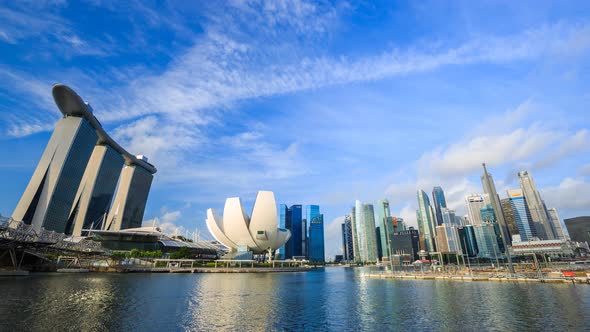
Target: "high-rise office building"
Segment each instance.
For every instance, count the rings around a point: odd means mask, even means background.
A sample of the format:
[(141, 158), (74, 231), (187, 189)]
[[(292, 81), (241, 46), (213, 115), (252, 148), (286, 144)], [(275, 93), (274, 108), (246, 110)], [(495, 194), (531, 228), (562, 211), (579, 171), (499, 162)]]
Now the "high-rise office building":
[(443, 222), (442, 210), (443, 208), (447, 208), (446, 201), (443, 189), (439, 186), (435, 186), (433, 189), (432, 194), (434, 207), (437, 223), (439, 225), (441, 225), (444, 221)]
[(107, 221), (106, 230), (120, 230), (141, 227), (146, 204), (153, 177), (152, 173), (142, 167), (134, 165), (129, 166), (127, 165), (122, 169), (117, 190), (111, 208), (107, 217)]
[(441, 252), (442, 253), (450, 253), (449, 249), (447, 236), (444, 225), (439, 225), (441, 226), (436, 226), (435, 231), (436, 229), (436, 234), (435, 239), (437, 251)]
[(91, 156), (83, 176), (82, 180), (75, 197), (66, 228), (66, 234), (72, 234), (72, 226), (73, 228), (73, 235), (77, 236), (86, 235), (88, 229), (102, 229), (107, 214), (113, 197), (119, 176), (124, 163), (124, 158), (115, 150), (111, 147), (106, 145), (96, 145)]
[(482, 223), (484, 224), (473, 226), (474, 231), (478, 250), (478, 258), (497, 259), (502, 259), (506, 256), (503, 255), (504, 249), (503, 242), (501, 237), (499, 225), (496, 223)]
[(497, 220), (494, 210), (490, 204), (489, 204), (480, 209), (480, 215), (483, 222), (488, 222), (486, 223), (492, 222), (496, 222)]
[(417, 219), (420, 235), (424, 242), (424, 250), (430, 252), (436, 251), (435, 238), (436, 235), (435, 232), (436, 223), (434, 213), (429, 201), (428, 195), (422, 190), (418, 190), (417, 194), (418, 204), (417, 215)]
[(98, 140), (98, 135), (92, 126), (85, 118), (76, 116), (67, 116), (64, 112), (64, 118), (60, 119), (55, 128), (33, 175), (12, 216), (16, 220), (22, 221), (27, 224), (31, 224), (36, 231), (43, 228), (65, 234), (70, 212), (87, 163)]
[(355, 208), (354, 210), (355, 214), (354, 219), (357, 243), (355, 245), (355, 249), (358, 248), (358, 255), (355, 251), (355, 260), (359, 262), (376, 262), (378, 258), (375, 224), (374, 209), (372, 204), (365, 204), (357, 200), (355, 203)]
[(279, 224), (281, 228), (288, 229), (291, 233), (291, 238), (278, 250), (282, 258), (287, 259), (291, 259), (294, 257), (303, 257), (307, 254), (303, 251), (302, 240), (304, 238), (303, 231), (303, 218), (302, 205), (293, 205), (289, 208), (286, 204), (281, 204), (279, 208)]
[(436, 227), (436, 241), (437, 251), (444, 253), (451, 253), (462, 254), (459, 240), (459, 236), (456, 225), (446, 223)]
[(503, 198), (505, 199), (501, 199), (501, 202), (502, 212), (504, 216), (509, 232), (510, 236), (511, 240), (514, 235), (519, 235), (518, 225), (517, 225), (513, 208), (509, 198)]
[(590, 245), (590, 216), (581, 216), (577, 217), (565, 219), (563, 219), (570, 237), (572, 241), (579, 242), (586, 242)]
[(349, 262), (354, 260), (354, 250), (353, 235), (352, 220), (351, 215), (346, 215), (344, 221), (342, 225), (343, 250), (343, 255), (345, 261)]
[(438, 225), (440, 225), (444, 224), (453, 225), (460, 225), (460, 218), (457, 220), (454, 209), (443, 208), (441, 209), (442, 223)]
[(525, 197), (521, 189), (515, 189), (513, 190), (507, 190), (508, 198), (511, 204), (514, 216), (518, 229), (518, 234), (520, 235), (521, 241), (530, 241), (537, 237), (536, 229), (534, 224), (531, 219), (530, 211)]
[(569, 240), (569, 233), (568, 235), (567, 230), (562, 224), (556, 209), (554, 208), (549, 208), (548, 211), (551, 223), (552, 223), (553, 229), (557, 238), (557, 239), (564, 240)]
[(309, 220), (309, 224), (308, 231), (309, 229), (308, 244), (308, 259), (313, 262), (325, 262), (324, 237), (324, 222), (322, 213), (320, 215), (320, 209), (318, 205), (306, 205), (306, 212), (307, 220)]
[(541, 239), (554, 239), (555, 237), (552, 230), (548, 215), (545, 208), (539, 192), (538, 191), (531, 175), (526, 171), (518, 172), (519, 181), (531, 215), (532, 220), (536, 225), (537, 230), (544, 232), (544, 235), (538, 234)]
[(376, 213), (376, 224), (379, 230), (379, 237), (378, 241), (380, 245), (380, 258), (385, 258), (389, 257), (390, 236), (393, 232), (392, 227), (392, 220), (389, 205), (388, 199), (382, 199), (377, 202)]
[(467, 207), (468, 213), (469, 221), (471, 225), (478, 225), (483, 223), (480, 212), (481, 208), (487, 206), (485, 205), (490, 204), (489, 197), (487, 194), (472, 194), (466, 196), (465, 199)]
[(419, 259), (418, 254), (420, 250), (419, 243), (419, 235), (418, 230), (415, 230), (412, 226), (407, 230), (400, 231), (393, 234), (392, 243), (392, 251), (393, 255), (410, 255), (413, 262), (414, 261)]
[[(499, 197), (496, 190), (494, 182), (492, 176), (488, 172), (484, 162), (483, 166), (484, 172), (482, 176), (481, 175), (481, 180), (484, 191), (488, 196), (492, 207), (500, 230), (501, 246), (502, 248), (506, 248), (511, 244), (510, 239), (508, 235), (508, 230), (502, 211)], [(514, 268), (512, 264), (511, 254), (506, 255), (508, 261), (509, 269), (509, 273), (514, 273)]]
[(477, 242), (474, 229), (474, 226), (468, 225), (462, 226), (457, 228), (459, 238), (459, 242), (461, 246), (463, 254), (467, 254), (468, 257), (476, 257), (478, 253), (478, 249)]

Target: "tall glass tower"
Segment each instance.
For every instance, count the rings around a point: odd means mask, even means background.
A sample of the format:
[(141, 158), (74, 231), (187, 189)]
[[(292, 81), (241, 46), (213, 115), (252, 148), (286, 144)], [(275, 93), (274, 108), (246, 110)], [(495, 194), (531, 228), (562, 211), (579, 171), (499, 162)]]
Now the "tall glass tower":
[(302, 245), (303, 233), (302, 205), (292, 205), (289, 209), (285, 204), (281, 204), (279, 210), (279, 221), (280, 227), (290, 230), (291, 234), (291, 237), (279, 251), (283, 259), (290, 259), (294, 256), (305, 256)]
[(355, 251), (355, 259), (359, 262), (377, 262), (378, 258), (375, 224), (374, 208), (372, 204), (365, 204), (357, 200), (354, 209), (355, 214), (354, 218), (356, 237), (357, 242), (355, 246), (358, 250), (358, 256)]
[(437, 223), (439, 225), (443, 224), (443, 220), (442, 211), (443, 208), (447, 208), (446, 201), (444, 194), (444, 192), (442, 188), (438, 186), (437, 186), (433, 188), (432, 194)]
[(532, 221), (530, 211), (526, 199), (523, 194), (522, 190), (517, 189), (515, 190), (508, 190), (508, 194), (509, 200), (512, 206), (512, 209), (517, 226), (519, 230), (521, 241), (529, 241), (537, 236), (535, 227)]
[(320, 207), (317, 205), (306, 205), (306, 213), (307, 219), (309, 223), (308, 250), (308, 259), (313, 262), (325, 262), (324, 237), (324, 223), (323, 216), (320, 212)]
[(349, 262), (354, 260), (354, 252), (353, 247), (354, 249), (353, 237), (352, 220), (351, 215), (346, 215), (342, 227), (343, 249), (343, 254), (345, 261)]
[[(508, 248), (509, 240), (507, 227), (502, 211), (500, 200), (496, 190), (494, 182), (492, 176), (488, 172), (485, 163), (482, 164), (484, 171), (481, 180), (484, 191), (488, 196), (495, 215), (497, 221), (499, 225), (500, 236), (503, 248)], [(512, 264), (511, 255), (508, 249), (506, 256), (508, 261), (510, 273), (514, 273), (514, 268)]]
[(434, 214), (427, 194), (422, 190), (418, 190), (417, 195), (418, 203), (417, 216), (417, 220), (420, 234), (423, 239), (425, 247), (423, 249), (429, 252), (433, 252), (436, 251), (435, 238), (436, 235), (435, 232), (436, 223)]
[(376, 223), (379, 228), (379, 232), (381, 248), (382, 257), (389, 257), (390, 240), (389, 236), (392, 232), (392, 222), (390, 210), (389, 203), (387, 199), (378, 200), (376, 212), (377, 214)]

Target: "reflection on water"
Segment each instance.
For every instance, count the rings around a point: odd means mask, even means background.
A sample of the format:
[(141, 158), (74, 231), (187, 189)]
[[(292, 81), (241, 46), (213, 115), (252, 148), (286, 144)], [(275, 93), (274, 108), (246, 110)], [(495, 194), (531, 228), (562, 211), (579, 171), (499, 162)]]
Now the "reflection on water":
[(583, 285), (556, 284), (391, 280), (361, 278), (359, 269), (328, 268), (314, 272), (300, 273), (229, 274), (91, 274), (81, 275), (55, 274), (33, 275), (26, 278), (0, 278), (0, 331), (15, 330), (91, 331), (136, 330), (194, 331), (357, 330), (385, 331), (391, 330), (583, 330), (590, 327), (590, 287)]

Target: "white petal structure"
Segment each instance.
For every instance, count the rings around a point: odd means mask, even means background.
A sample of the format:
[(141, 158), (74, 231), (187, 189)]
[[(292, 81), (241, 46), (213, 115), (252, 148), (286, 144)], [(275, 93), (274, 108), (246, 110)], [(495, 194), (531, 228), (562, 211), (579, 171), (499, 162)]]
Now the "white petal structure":
[(216, 240), (233, 251), (237, 251), (239, 246), (245, 246), (250, 250), (256, 253), (261, 253), (265, 252), (269, 249), (276, 250), (287, 242), (291, 235), (290, 230), (282, 229), (277, 227), (277, 208), (273, 192), (267, 191), (259, 191), (253, 209), (251, 218), (249, 218), (243, 207), (239, 197), (228, 198), (225, 204), (223, 217), (218, 216), (213, 209), (207, 209), (207, 227)]

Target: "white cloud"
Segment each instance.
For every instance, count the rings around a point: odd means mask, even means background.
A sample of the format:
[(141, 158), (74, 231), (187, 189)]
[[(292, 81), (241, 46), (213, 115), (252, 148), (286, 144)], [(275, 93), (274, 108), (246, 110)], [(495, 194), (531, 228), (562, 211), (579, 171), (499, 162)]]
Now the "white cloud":
[(325, 222), (324, 227), (324, 237), (326, 260), (333, 259), (335, 255), (342, 255), (342, 231), (341, 226), (344, 221), (344, 215), (339, 217), (335, 218), (328, 223)]
[[(485, 120), (480, 123), (477, 130), (472, 131), (466, 136), (456, 141), (436, 148), (423, 154), (415, 163), (415, 171), (402, 172), (405, 181), (392, 183), (385, 192), (392, 203), (402, 207), (402, 217), (406, 216), (414, 223), (416, 219), (414, 211), (417, 207), (416, 190), (423, 189), (430, 197), (433, 186), (441, 186), (444, 190), (448, 207), (456, 210), (457, 215), (464, 215), (466, 211), (464, 196), (471, 193), (479, 193), (483, 191), (479, 178), (482, 171), (482, 162), (486, 163), (489, 168), (502, 169), (509, 168), (511, 178), (515, 178), (514, 168), (538, 169), (551, 166), (562, 159), (575, 155), (580, 155), (590, 147), (590, 143), (587, 130), (570, 131), (566, 128), (553, 127), (549, 124), (530, 123), (530, 120), (538, 116), (539, 106), (528, 100), (512, 110)], [(581, 207), (583, 200), (575, 199), (564, 205), (566, 194), (560, 201), (552, 202), (558, 197), (557, 188), (553, 188), (547, 198), (548, 204), (570, 208)], [(569, 179), (560, 185), (560, 193), (582, 188), (585, 184)], [(511, 184), (496, 174), (495, 181), (498, 193), (502, 196)], [(409, 176), (415, 180), (408, 180)]]
[(550, 207), (555, 206), (558, 210), (565, 209), (590, 209), (590, 195), (587, 194), (590, 192), (590, 183), (586, 182), (582, 179), (576, 178), (571, 178), (567, 177), (557, 186), (544, 188), (540, 190), (543, 197), (546, 202)]

